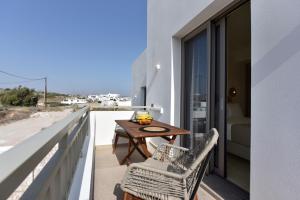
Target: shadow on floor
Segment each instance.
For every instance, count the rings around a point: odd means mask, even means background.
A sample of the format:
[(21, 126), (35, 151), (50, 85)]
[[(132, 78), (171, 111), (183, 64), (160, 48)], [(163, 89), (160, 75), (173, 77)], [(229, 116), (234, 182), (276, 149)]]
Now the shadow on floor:
[(115, 195), (116, 199), (117, 200), (122, 200), (123, 198), (123, 191), (121, 190), (121, 186), (119, 183), (115, 185), (113, 193)]
[(231, 183), (225, 179), (213, 174), (211, 175), (205, 176), (203, 182), (202, 186), (205, 190), (209, 190), (208, 192), (215, 195), (212, 196), (215, 196), (220, 197), (215, 199), (234, 200), (249, 200), (249, 193), (241, 189), (235, 185)]
[[(125, 157), (128, 153), (128, 144), (118, 144), (115, 152), (115, 155), (120, 165), (121, 165), (121, 163)], [(145, 159), (141, 156), (137, 150), (135, 150), (130, 157), (129, 162), (132, 163), (136, 163), (145, 161)], [(125, 165), (128, 163), (123, 164)]]

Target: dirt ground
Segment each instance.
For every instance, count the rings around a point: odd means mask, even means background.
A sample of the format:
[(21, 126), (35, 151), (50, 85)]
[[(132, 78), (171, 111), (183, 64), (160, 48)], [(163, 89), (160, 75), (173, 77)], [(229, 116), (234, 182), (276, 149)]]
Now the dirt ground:
[(6, 108), (0, 111), (0, 125), (23, 119), (30, 117), (31, 114), (37, 111), (37, 109), (30, 108), (24, 107), (26, 108), (21, 107), (23, 108)]
[[(22, 111), (24, 110), (18, 112), (17, 117), (12, 114), (8, 114), (14, 117), (11, 118), (5, 123), (0, 124), (0, 150), (2, 148), (6, 149), (15, 145), (19, 143), (33, 135), (37, 133), (42, 129), (46, 128), (50, 126), (54, 123), (64, 118), (73, 111), (70, 109), (66, 109), (62, 111), (49, 111), (45, 112), (31, 111)], [(21, 117), (25, 118), (16, 121), (16, 119), (20, 119)]]
[[(7, 108), (0, 108), (0, 125), (7, 124), (16, 121), (28, 118), (34, 113), (44, 111), (44, 109), (43, 108), (35, 107), (9, 107)], [(51, 107), (47, 108), (47, 111), (62, 111), (66, 109), (65, 107)]]

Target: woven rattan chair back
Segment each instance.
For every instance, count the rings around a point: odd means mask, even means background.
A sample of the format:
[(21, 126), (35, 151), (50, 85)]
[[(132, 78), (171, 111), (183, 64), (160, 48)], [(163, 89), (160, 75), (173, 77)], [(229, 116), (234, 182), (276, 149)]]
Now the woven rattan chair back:
[[(190, 160), (193, 159), (191, 165), (184, 175), (187, 183), (187, 192), (190, 197), (190, 199), (194, 199), (194, 197), (197, 191), (205, 173), (207, 167), (212, 154), (214, 145), (217, 143), (218, 138), (218, 134), (217, 130), (213, 128), (208, 132), (210, 133), (202, 134), (199, 141), (197, 139), (197, 147), (195, 147), (195, 149), (189, 151), (190, 156)], [(188, 162), (187, 165), (189, 164)]]

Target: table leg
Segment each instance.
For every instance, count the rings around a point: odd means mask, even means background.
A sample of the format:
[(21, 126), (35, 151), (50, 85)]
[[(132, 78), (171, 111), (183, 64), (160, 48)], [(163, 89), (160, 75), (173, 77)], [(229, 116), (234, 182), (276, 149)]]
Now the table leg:
[[(146, 160), (147, 158), (152, 156), (150, 152), (148, 152), (146, 144), (145, 139), (137, 139), (137, 142), (135, 142), (133, 138), (128, 134), (130, 142), (133, 146), (133, 147), (130, 151), (121, 162), (121, 165), (123, 165), (127, 160), (131, 156), (135, 149), (137, 149), (138, 153), (139, 152)], [(142, 150), (139, 148), (139, 144), (141, 146)]]
[(173, 135), (171, 138), (171, 141), (170, 139), (169, 144), (174, 144), (174, 143), (176, 139), (177, 135)]
[(126, 164), (124, 163), (128, 160), (126, 159), (130, 159), (129, 158), (134, 151), (135, 149), (135, 147), (133, 147), (125, 157), (121, 162), (121, 165)]
[(169, 142), (169, 144), (174, 144), (175, 141), (177, 136), (175, 135), (174, 135), (170, 137), (166, 136), (161, 136), (161, 137)]
[(153, 155), (148, 151), (147, 147), (146, 140), (145, 138), (140, 138), (139, 137), (138, 142), (141, 147), (143, 151), (143, 153), (146, 157), (147, 158), (151, 157)]
[(128, 146), (128, 155), (130, 153), (131, 149), (131, 141), (129, 139)]
[[(137, 149), (140, 154), (146, 159), (150, 156), (146, 156), (148, 155), (143, 152), (145, 152), (143, 148), (143, 142), (142, 141), (144, 140), (138, 139), (137, 138), (137, 142), (134, 142), (133, 138), (132, 140), (134, 147), (134, 149)], [(142, 150), (138, 147), (141, 146)]]

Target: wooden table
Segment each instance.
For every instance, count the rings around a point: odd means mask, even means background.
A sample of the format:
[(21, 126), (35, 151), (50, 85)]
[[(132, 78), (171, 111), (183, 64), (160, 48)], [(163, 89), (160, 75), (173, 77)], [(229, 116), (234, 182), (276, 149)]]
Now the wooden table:
[(134, 151), (136, 149), (145, 159), (152, 156), (152, 155), (148, 150), (146, 142), (146, 138), (149, 137), (160, 137), (166, 140), (171, 144), (173, 144), (178, 134), (179, 135), (185, 135), (190, 133), (190, 131), (172, 126), (168, 124), (153, 120), (151, 124), (147, 126), (156, 126), (163, 127), (169, 129), (169, 131), (167, 132), (147, 132), (139, 130), (141, 127), (145, 127), (146, 125), (140, 125), (137, 123), (133, 122), (129, 120), (116, 120), (115, 122), (124, 129), (127, 133), (130, 141), (134, 148), (131, 149), (127, 155), (122, 161), (121, 164), (124, 164)]

